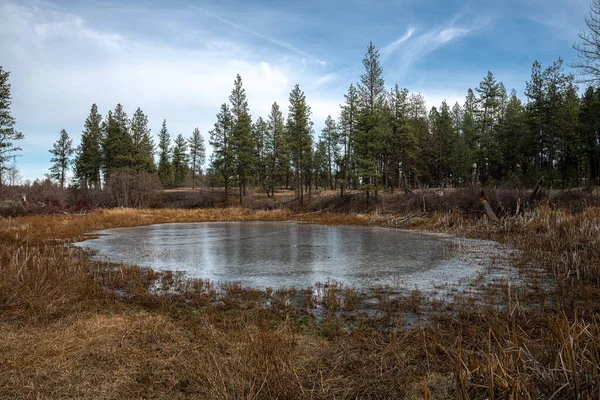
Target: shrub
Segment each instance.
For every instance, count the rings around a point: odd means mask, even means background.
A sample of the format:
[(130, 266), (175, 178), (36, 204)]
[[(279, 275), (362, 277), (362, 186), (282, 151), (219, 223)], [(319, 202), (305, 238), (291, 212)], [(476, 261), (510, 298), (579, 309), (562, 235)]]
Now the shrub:
[(158, 176), (144, 172), (122, 171), (118, 171), (110, 175), (105, 185), (103, 205), (111, 207), (121, 207), (148, 208), (156, 196), (156, 192), (162, 188)]

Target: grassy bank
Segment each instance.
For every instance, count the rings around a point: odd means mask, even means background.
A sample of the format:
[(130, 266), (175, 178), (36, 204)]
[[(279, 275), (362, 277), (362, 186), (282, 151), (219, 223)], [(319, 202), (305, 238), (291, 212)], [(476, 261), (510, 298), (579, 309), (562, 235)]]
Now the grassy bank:
[[(453, 212), (423, 215), (305, 213), (232, 208), (203, 210), (105, 210), (86, 215), (27, 216), (0, 221), (0, 398), (471, 398), (535, 398), (542, 399), (599, 398), (600, 387), (600, 208), (588, 208), (578, 214), (544, 208), (494, 224)], [(465, 236), (496, 239), (523, 250), (517, 264), (529, 285), (515, 286), (506, 281), (485, 289), (478, 301), (459, 295), (451, 305), (434, 304), (416, 293), (404, 298), (390, 298), (382, 288), (375, 317), (355, 312), (360, 295), (334, 285), (321, 289), (324, 295), (314, 299), (312, 290), (249, 291), (230, 284), (225, 293), (217, 296), (217, 288), (204, 281), (179, 281), (171, 274), (89, 261), (86, 254), (65, 244), (93, 230), (171, 222), (228, 221), (238, 220), (299, 220), (312, 223), (382, 225), (447, 232)], [(159, 296), (147, 290), (158, 281), (163, 288), (177, 287), (179, 291)], [(540, 283), (538, 267), (554, 282), (550, 291)], [(323, 311), (319, 318), (305, 309), (317, 306)], [(291, 306), (290, 296), (303, 298), (302, 305)], [(405, 324), (408, 314), (415, 322)]]

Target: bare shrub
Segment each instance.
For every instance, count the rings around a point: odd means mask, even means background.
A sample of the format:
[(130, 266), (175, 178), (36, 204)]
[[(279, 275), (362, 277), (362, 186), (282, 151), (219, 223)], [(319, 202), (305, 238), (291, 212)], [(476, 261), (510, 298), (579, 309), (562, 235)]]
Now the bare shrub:
[(174, 209), (178, 208), (183, 209), (194, 209), (199, 208), (203, 209), (215, 207), (221, 199), (222, 195), (218, 192), (204, 189), (197, 190), (179, 190), (165, 191), (159, 196), (155, 198), (151, 206), (157, 208), (170, 208)]
[[(583, 212), (586, 207), (596, 206), (600, 205), (600, 197), (592, 191), (579, 189), (563, 190), (554, 190), (542, 189), (535, 192), (531, 189), (505, 188), (485, 188), (475, 185), (467, 188), (422, 189), (406, 193), (401, 192), (393, 193), (380, 193), (377, 198), (367, 203), (364, 193), (349, 193), (343, 197), (338, 194), (329, 194), (315, 197), (309, 207), (311, 211), (352, 212), (362, 213), (375, 211), (380, 213), (403, 214), (446, 212), (452, 212), (456, 211), (471, 216), (483, 215), (480, 200), (480, 194), (483, 190), (494, 212), (500, 217), (510, 217), (538, 207), (543, 204), (547, 204), (554, 208), (565, 208), (578, 213)], [(296, 202), (287, 204), (279, 204), (280, 207), (293, 209), (297, 208)]]
[(583, 212), (587, 207), (598, 206), (600, 205), (600, 198), (599, 193), (594, 193), (594, 191), (589, 189), (570, 189), (564, 190), (551, 191), (548, 195), (548, 202), (551, 207), (556, 208), (564, 208), (574, 212)]
[(110, 175), (106, 183), (104, 193), (104, 206), (123, 207), (146, 208), (151, 205), (156, 195), (156, 192), (162, 188), (159, 180), (157, 176), (144, 172), (122, 171), (118, 171)]
[(70, 204), (74, 198), (73, 191), (67, 188), (60, 188), (60, 186), (47, 179), (42, 181), (38, 180), (35, 181), (29, 185), (18, 186), (14, 186), (7, 189), (11, 196), (18, 195), (22, 193), (25, 194), (30, 205), (41, 204), (54, 205), (52, 206), (60, 207), (66, 204)]
[[(93, 210), (93, 205), (79, 189), (75, 187), (63, 188), (49, 180), (41, 181), (37, 180), (32, 183), (28, 183), (18, 186), (12, 186), (4, 187), (2, 191), (3, 197), (7, 201), (3, 210), (0, 210), (0, 215), (5, 216), (12, 216), (24, 214), (49, 214), (76, 213), (87, 212)], [(24, 202), (20, 201), (23, 197), (27, 200)]]
[(0, 201), (0, 217), (14, 217), (26, 214), (26, 209), (24, 203), (17, 201)]

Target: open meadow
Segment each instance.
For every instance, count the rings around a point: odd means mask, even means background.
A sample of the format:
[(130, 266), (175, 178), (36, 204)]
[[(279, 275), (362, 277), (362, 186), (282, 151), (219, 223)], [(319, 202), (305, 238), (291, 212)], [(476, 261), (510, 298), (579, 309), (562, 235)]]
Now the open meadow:
[[(282, 209), (267, 211), (236, 207), (207, 209), (101, 209), (85, 214), (29, 215), (0, 219), (0, 398), (234, 398), (238, 399), (297, 398), (407, 398), (411, 399), (452, 398), (575, 399), (598, 398), (600, 388), (600, 207), (588, 207), (576, 212), (543, 206), (522, 214), (503, 218), (497, 223), (455, 211), (399, 215), (368, 213), (300, 212)], [(369, 315), (360, 312), (361, 294), (333, 283), (305, 289), (257, 290), (199, 280), (181, 280), (173, 273), (91, 260), (86, 252), (70, 245), (91, 231), (159, 223), (250, 220), (273, 221), (295, 220), (313, 224), (381, 225), (449, 233), (460, 236), (498, 240), (520, 250), (514, 266), (524, 284), (516, 285), (507, 280), (483, 286), (477, 299), (459, 292), (450, 304), (434, 301), (415, 291), (409, 296), (390, 296), (383, 287), (377, 291), (377, 312)]]

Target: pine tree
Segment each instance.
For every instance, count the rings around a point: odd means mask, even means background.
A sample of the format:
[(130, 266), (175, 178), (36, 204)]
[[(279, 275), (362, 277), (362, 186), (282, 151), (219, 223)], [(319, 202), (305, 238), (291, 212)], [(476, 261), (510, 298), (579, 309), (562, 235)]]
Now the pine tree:
[(583, 185), (590, 186), (599, 181), (600, 175), (600, 132), (597, 128), (600, 124), (600, 89), (596, 89), (592, 87), (587, 88), (581, 102), (579, 121), (580, 121), (580, 129), (578, 137), (578, 150), (580, 162), (581, 178)]
[(477, 153), (477, 161), (478, 175), (480, 182), (486, 184), (491, 177), (491, 171), (493, 168), (493, 164), (499, 161), (499, 152), (497, 142), (494, 137), (495, 133), (494, 128), (498, 121), (498, 114), (502, 96), (499, 84), (496, 81), (492, 73), (489, 71), (484, 80), (480, 82), (480, 86), (475, 90), (479, 93), (480, 116), (479, 114), (480, 135), (479, 150)]
[(578, 89), (569, 78), (564, 91), (564, 96), (562, 104), (559, 110), (558, 120), (559, 136), (560, 146), (558, 150), (558, 158), (557, 163), (563, 183), (563, 187), (578, 185), (580, 182), (578, 163), (578, 138), (580, 106), (580, 100), (577, 93)]
[(97, 105), (93, 104), (91, 108), (90, 113), (85, 122), (81, 138), (81, 143), (77, 151), (75, 162), (75, 174), (81, 186), (87, 189), (92, 187), (99, 188), (101, 183), (102, 153), (101, 145), (102, 141), (102, 131), (101, 127), (102, 121), (102, 117), (98, 112)]
[(138, 171), (142, 171), (150, 173), (154, 173), (156, 170), (154, 159), (155, 146), (148, 127), (148, 118), (140, 108), (138, 108), (131, 119), (131, 134), (133, 146), (133, 162), (132, 169)]
[[(390, 120), (391, 134), (390, 141), (388, 146), (391, 154), (390, 158), (392, 179), (391, 185), (392, 191), (396, 188), (399, 182), (397, 180), (401, 171), (404, 189), (408, 191), (408, 181), (415, 175), (414, 166), (418, 142), (415, 134), (409, 127), (409, 114), (408, 89), (400, 89), (396, 83), (390, 94), (390, 110), (391, 122)], [(397, 166), (400, 162), (400, 168)]]
[(325, 126), (322, 132), (320, 140), (322, 141), (325, 147), (325, 154), (326, 158), (329, 188), (332, 190), (334, 189), (334, 175), (333, 170), (335, 167), (334, 163), (338, 156), (339, 151), (337, 146), (338, 142), (338, 132), (336, 124), (331, 115), (328, 115), (325, 122)]
[(435, 183), (440, 186), (444, 187), (451, 181), (453, 168), (452, 161), (452, 156), (455, 152), (455, 146), (457, 145), (451, 112), (447, 102), (443, 101), (438, 113), (434, 106), (432, 110), (431, 124), (433, 136), (433, 142), (434, 148), (432, 153), (434, 153), (432, 177), (435, 177)]
[(190, 157), (190, 167), (192, 174), (192, 180), (194, 187), (197, 185), (197, 176), (202, 175), (202, 166), (204, 165), (206, 158), (206, 151), (204, 143), (204, 138), (200, 132), (199, 128), (195, 128), (191, 136), (188, 140)]
[(179, 134), (174, 141), (172, 166), (173, 170), (173, 183), (174, 187), (180, 187), (184, 185), (189, 173), (189, 160), (187, 152), (187, 142), (183, 135)]
[(391, 100), (387, 94), (383, 104), (380, 114), (379, 132), (377, 138), (378, 145), (376, 155), (376, 163), (378, 171), (378, 179), (385, 189), (392, 187), (392, 183), (395, 179), (395, 173), (397, 169), (392, 161), (394, 156), (393, 151), (394, 134), (393, 123), (394, 120), (393, 113), (391, 106)]
[(453, 127), (456, 144), (454, 148), (454, 152), (451, 156), (452, 172), (453, 180), (456, 185), (463, 185), (471, 181), (471, 175), (470, 175), (472, 163), (469, 150), (464, 132), (465, 113), (463, 109), (457, 102), (453, 107), (452, 111)]
[(312, 139), (312, 122), (310, 119), (311, 111), (306, 101), (305, 96), (297, 83), (289, 95), (289, 111), (287, 125), (288, 138), (295, 183), (296, 194), (300, 201), (300, 205), (304, 203), (304, 187), (311, 189)]
[(526, 83), (526, 89), (525, 94), (528, 98), (527, 109), (529, 122), (531, 129), (531, 135), (535, 145), (534, 167), (535, 169), (535, 180), (539, 177), (540, 172), (542, 168), (542, 150), (544, 146), (544, 110), (545, 106), (544, 81), (541, 69), (541, 64), (535, 60), (532, 68), (531, 81)]
[(420, 181), (424, 179), (428, 173), (428, 169), (426, 153), (430, 147), (430, 139), (427, 115), (427, 110), (424, 97), (420, 94), (413, 94), (409, 96), (408, 107), (409, 113), (408, 128), (411, 135), (413, 135), (417, 143), (415, 151), (413, 170), (415, 175), (414, 177), (413, 186), (416, 187), (420, 185)]
[(532, 147), (534, 143), (529, 141), (527, 121), (524, 107), (514, 88), (509, 98), (505, 112), (497, 128), (498, 132), (497, 136), (503, 157), (503, 167), (499, 174), (506, 178), (514, 177), (518, 178), (526, 172), (527, 165), (528, 149)]
[(340, 143), (343, 148), (342, 168), (343, 170), (343, 181), (341, 189), (341, 196), (344, 196), (349, 186), (350, 174), (350, 167), (351, 163), (350, 158), (354, 151), (353, 144), (355, 140), (358, 117), (358, 94), (355, 87), (351, 84), (348, 90), (348, 93), (344, 95), (345, 99), (345, 103), (341, 107), (341, 112), (339, 125), (340, 127), (340, 133), (339, 137)]
[(544, 129), (543, 146), (546, 174), (551, 186), (554, 180), (555, 174), (554, 170), (557, 159), (560, 146), (560, 115), (568, 87), (572, 81), (572, 77), (564, 75), (562, 65), (563, 61), (560, 58), (545, 70), (543, 74), (545, 98), (544, 121)]
[(254, 171), (256, 182), (261, 189), (266, 191), (269, 194), (266, 181), (267, 173), (267, 148), (266, 146), (269, 129), (268, 123), (260, 116), (252, 126), (252, 137), (254, 145), (253, 146), (255, 150), (254, 161)]
[(313, 167), (314, 185), (316, 190), (320, 187), (329, 188), (331, 184), (329, 175), (330, 171), (329, 160), (329, 155), (328, 146), (325, 140), (320, 139), (316, 144), (313, 153), (313, 159), (312, 163)]
[(462, 122), (462, 132), (465, 144), (465, 148), (466, 152), (465, 157), (465, 161), (469, 166), (468, 176), (473, 184), (477, 179), (477, 168), (476, 157), (479, 149), (480, 131), (478, 127), (477, 116), (480, 112), (478, 106), (477, 100), (472, 89), (468, 89), (466, 99), (465, 99)]
[(166, 124), (166, 120), (163, 120), (162, 126), (159, 135), (159, 141), (158, 145), (159, 151), (159, 160), (157, 172), (162, 185), (166, 187), (170, 186), (173, 181), (173, 171), (171, 161), (171, 141)]
[(289, 176), (289, 166), (290, 162), (289, 151), (289, 146), (287, 140), (287, 135), (283, 115), (277, 103), (273, 103), (268, 120), (268, 129), (265, 136), (265, 155), (266, 175), (265, 180), (268, 193), (270, 189), (270, 196), (273, 197), (276, 185), (282, 185), (286, 177)]
[(105, 181), (114, 171), (127, 170), (132, 169), (133, 161), (133, 145), (129, 127), (129, 122), (121, 104), (117, 104), (114, 112), (108, 114), (105, 124), (105, 132), (102, 145), (103, 155), (103, 168), (105, 176)]
[(229, 194), (229, 188), (231, 180), (235, 172), (234, 155), (231, 142), (232, 118), (231, 111), (227, 105), (223, 104), (217, 116), (217, 120), (212, 131), (210, 131), (210, 143), (213, 148), (212, 159), (210, 164), (212, 169), (223, 179), (225, 200), (227, 205)]
[(50, 168), (48, 176), (52, 179), (58, 180), (61, 188), (63, 188), (66, 180), (66, 174), (71, 162), (70, 158), (75, 150), (72, 146), (72, 142), (64, 128), (60, 133), (60, 138), (54, 143), (53, 148), (49, 151), (53, 156), (50, 160), (52, 164)]
[(360, 77), (360, 81), (358, 85), (359, 103), (359, 109), (357, 130), (355, 142), (355, 148), (358, 173), (362, 180), (361, 188), (367, 193), (367, 203), (369, 201), (371, 191), (377, 193), (380, 174), (378, 170), (377, 156), (382, 148), (381, 138), (381, 113), (386, 95), (383, 76), (383, 71), (379, 61), (379, 53), (371, 42), (363, 60), (365, 71)]
[(22, 133), (17, 131), (14, 127), (16, 120), (11, 114), (10, 108), (11, 104), (11, 87), (8, 82), (9, 72), (4, 70), (0, 64), (0, 191), (3, 185), (2, 177), (8, 166), (10, 159), (15, 157), (15, 153), (22, 149), (15, 145), (15, 141), (21, 140), (25, 137)]
[(232, 119), (231, 142), (231, 147), (233, 151), (235, 168), (239, 187), (239, 191), (240, 205), (243, 201), (243, 198), (246, 194), (246, 186), (249, 178), (254, 167), (255, 156), (255, 150), (252, 138), (252, 127), (251, 118), (248, 109), (248, 104), (245, 92), (240, 75), (238, 73), (230, 98)]

